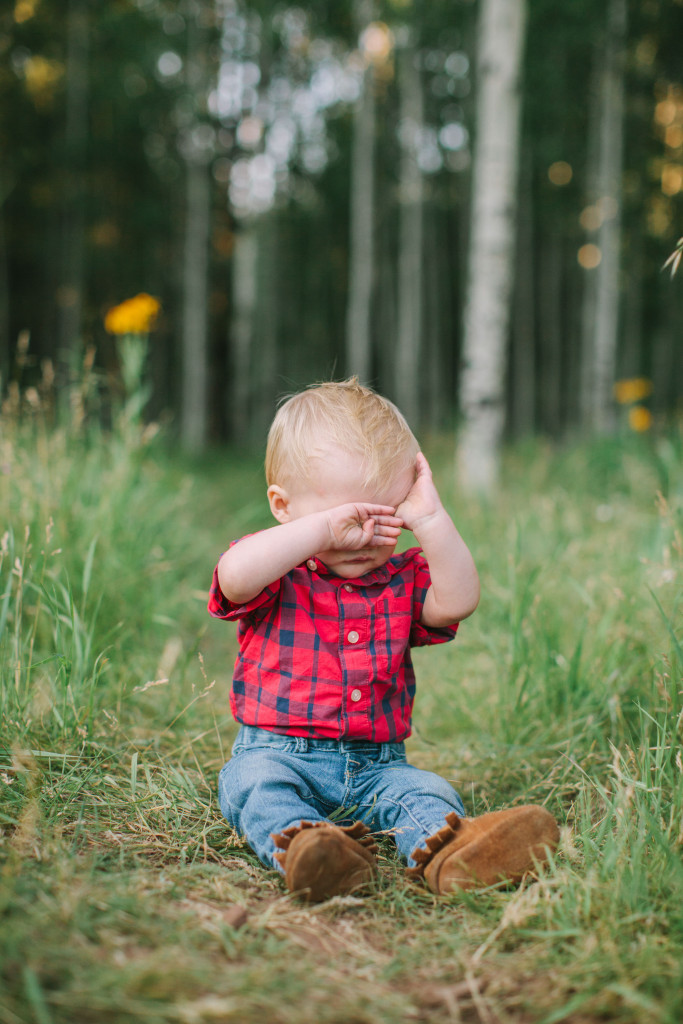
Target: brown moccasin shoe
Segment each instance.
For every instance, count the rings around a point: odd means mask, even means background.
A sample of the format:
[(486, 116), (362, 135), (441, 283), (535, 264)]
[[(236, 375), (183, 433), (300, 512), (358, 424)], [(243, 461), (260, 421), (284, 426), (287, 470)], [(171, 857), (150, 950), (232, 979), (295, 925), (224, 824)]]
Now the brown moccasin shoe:
[(272, 836), (277, 847), (284, 852), (274, 855), (285, 870), (285, 879), (288, 889), (299, 894), (308, 902), (319, 902), (337, 895), (348, 894), (371, 880), (377, 871), (376, 856), (377, 847), (366, 826), (359, 821), (348, 827), (336, 826), (328, 822), (314, 822), (302, 821), (300, 826), (295, 826)]
[(558, 845), (559, 831), (555, 818), (544, 808), (534, 805), (527, 805), (494, 812), (470, 819), (465, 819), (452, 812), (446, 816), (446, 825), (427, 840), (427, 850), (419, 849), (412, 854), (418, 866), (407, 870), (410, 878), (423, 876), (432, 892), (440, 895), (455, 889), (463, 890), (494, 885), (502, 880), (515, 885), (538, 864), (544, 864)]

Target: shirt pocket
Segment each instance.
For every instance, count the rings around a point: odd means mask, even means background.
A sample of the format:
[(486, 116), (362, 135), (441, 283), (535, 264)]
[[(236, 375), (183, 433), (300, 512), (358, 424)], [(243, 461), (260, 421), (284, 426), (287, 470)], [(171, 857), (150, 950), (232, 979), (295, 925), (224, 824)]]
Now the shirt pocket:
[(371, 617), (371, 632), (370, 651), (373, 662), (373, 672), (376, 681), (390, 685), (400, 680), (405, 664), (406, 653), (409, 647), (412, 622), (411, 611), (411, 602), (408, 596), (390, 594), (384, 597), (376, 604)]

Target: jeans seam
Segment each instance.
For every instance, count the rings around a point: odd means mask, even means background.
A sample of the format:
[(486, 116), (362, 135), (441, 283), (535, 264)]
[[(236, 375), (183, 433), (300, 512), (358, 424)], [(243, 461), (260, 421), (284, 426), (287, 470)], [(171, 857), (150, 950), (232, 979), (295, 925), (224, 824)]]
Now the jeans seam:
[(427, 836), (431, 834), (429, 826), (422, 822), (413, 814), (412, 810), (401, 801), (390, 798), (385, 798), (386, 802), (400, 808), (407, 817)]

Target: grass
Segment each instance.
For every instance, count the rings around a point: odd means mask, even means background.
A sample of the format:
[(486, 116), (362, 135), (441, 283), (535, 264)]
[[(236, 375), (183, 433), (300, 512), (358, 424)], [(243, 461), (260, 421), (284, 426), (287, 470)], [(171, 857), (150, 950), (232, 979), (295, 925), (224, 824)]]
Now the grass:
[(196, 466), (171, 455), (160, 440), (129, 421), (112, 432), (46, 426), (36, 418), (4, 420), (0, 448), (0, 666), (0, 1024), (88, 1022), (272, 1022), (276, 1024), (353, 1024), (460, 1021), (587, 1024), (602, 1021), (677, 1023), (683, 1015), (683, 723), (681, 634), (683, 454), (680, 438), (624, 439), (552, 450), (537, 443), (508, 452), (502, 494), (489, 505), (465, 499), (450, 487), (450, 440), (436, 437), (427, 445), (443, 495), (479, 562), (484, 600), (455, 643), (415, 653), (419, 684), (410, 759), (453, 780), (471, 813), (529, 801), (546, 804), (562, 822), (563, 844), (549, 868), (514, 892), (497, 890), (440, 899), (405, 881), (391, 846), (383, 846), (381, 878), (370, 897), (338, 899), (311, 909), (297, 904), (225, 823), (216, 804), (215, 780), (236, 731), (227, 706), (235, 630), (208, 618), (204, 607), (212, 566), (229, 539), (268, 523), (258, 460), (220, 452)]

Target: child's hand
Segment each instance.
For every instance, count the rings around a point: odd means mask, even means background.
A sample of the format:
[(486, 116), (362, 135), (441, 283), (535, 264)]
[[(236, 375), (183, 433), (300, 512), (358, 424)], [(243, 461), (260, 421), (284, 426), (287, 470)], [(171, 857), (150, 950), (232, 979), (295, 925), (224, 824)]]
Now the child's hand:
[(412, 488), (396, 511), (397, 517), (401, 518), (405, 527), (413, 531), (437, 513), (441, 512), (443, 508), (439, 495), (433, 482), (431, 470), (425, 456), (420, 451), (416, 458), (416, 466), (417, 476)]
[(338, 550), (357, 550), (365, 547), (394, 546), (400, 534), (403, 523), (396, 515), (393, 507), (363, 503), (349, 503), (325, 511), (330, 539), (330, 548)]

